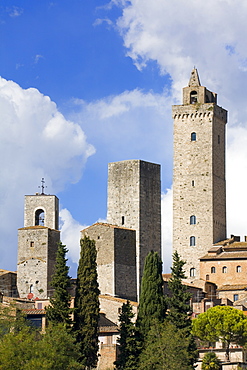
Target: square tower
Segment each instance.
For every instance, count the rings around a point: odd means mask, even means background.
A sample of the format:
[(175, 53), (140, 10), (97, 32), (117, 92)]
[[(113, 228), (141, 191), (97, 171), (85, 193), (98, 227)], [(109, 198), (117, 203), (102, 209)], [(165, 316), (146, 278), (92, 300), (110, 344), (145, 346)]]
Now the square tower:
[(97, 223), (81, 231), (81, 235), (82, 239), (86, 235), (95, 241), (97, 253), (97, 268), (99, 287), (101, 294), (107, 294), (134, 301), (137, 301), (136, 272), (136, 234), (135, 230), (104, 223)]
[(193, 68), (188, 87), (183, 88), (183, 105), (172, 106), (172, 111), (174, 123), (174, 159), (173, 182), (173, 251), (177, 251), (186, 263), (185, 268), (187, 277), (192, 280), (200, 278), (199, 267), (199, 258), (206, 254), (209, 248), (215, 243), (226, 238), (226, 197), (225, 174), (225, 125), (227, 121), (227, 111), (217, 105), (217, 94), (208, 91), (205, 87), (201, 86), (197, 70)]
[(60, 240), (60, 231), (58, 231), (58, 225), (59, 203), (58, 198), (54, 195), (38, 194), (25, 196), (24, 219), (24, 228), (18, 229), (18, 250), (17, 273), (17, 287), (20, 298), (46, 298), (52, 295), (50, 284), (56, 260), (57, 245)]
[(108, 208), (107, 221), (114, 225), (122, 226), (136, 230), (136, 248), (137, 284), (138, 298), (145, 258), (151, 250), (156, 251), (161, 255), (161, 195), (160, 172), (160, 165), (139, 160), (128, 160), (119, 162), (109, 163), (108, 168)]

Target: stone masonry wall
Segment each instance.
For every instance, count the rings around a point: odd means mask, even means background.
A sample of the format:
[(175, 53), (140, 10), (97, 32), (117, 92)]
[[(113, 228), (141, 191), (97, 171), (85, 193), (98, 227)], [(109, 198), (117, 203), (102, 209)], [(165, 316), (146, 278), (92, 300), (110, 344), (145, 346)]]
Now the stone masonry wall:
[[(186, 268), (186, 275), (193, 281), (193, 276), (189, 277), (191, 268), (195, 268), (195, 278), (199, 278), (199, 258), (206, 254), (212, 244), (226, 237), (225, 164), (225, 135), (226, 111), (213, 103), (198, 104), (173, 106), (174, 132), (174, 162), (173, 185), (173, 251), (177, 250), (183, 259), (187, 261)], [(190, 216), (196, 216), (196, 224), (190, 224)], [(190, 246), (190, 237), (195, 236), (195, 246)], [(191, 137), (192, 132), (196, 132), (196, 140), (192, 142)]]
[(136, 255), (137, 277), (137, 285), (138, 293), (140, 285), (145, 257), (151, 249), (161, 254), (161, 200), (160, 177), (160, 165), (138, 160), (128, 160), (120, 162), (110, 163), (108, 167), (108, 206), (107, 221), (114, 225), (122, 226), (136, 230)]
[(24, 227), (35, 226), (35, 212), (41, 208), (44, 212), (44, 226), (54, 229), (58, 230), (59, 226), (58, 222), (59, 212), (59, 201), (57, 197), (53, 195), (46, 195), (42, 194), (42, 195), (38, 193), (37, 195), (29, 195), (25, 196), (24, 220)]
[(27, 297), (28, 293), (33, 293), (34, 297), (47, 298), (48, 294), (49, 282), (54, 269), (55, 259), (54, 257), (57, 250), (57, 244), (60, 238), (60, 232), (56, 230), (51, 230), (45, 227), (37, 226), (18, 229), (18, 251), (17, 274), (17, 286), (20, 298), (23, 298)]
[(137, 294), (136, 289), (136, 275), (135, 252), (135, 231), (130, 229), (122, 228), (108, 224), (101, 223), (97, 223), (82, 231), (81, 236), (88, 235), (91, 239), (95, 240), (97, 252), (97, 267), (99, 287), (101, 294), (108, 294), (114, 296), (118, 296), (131, 300), (136, 299)]

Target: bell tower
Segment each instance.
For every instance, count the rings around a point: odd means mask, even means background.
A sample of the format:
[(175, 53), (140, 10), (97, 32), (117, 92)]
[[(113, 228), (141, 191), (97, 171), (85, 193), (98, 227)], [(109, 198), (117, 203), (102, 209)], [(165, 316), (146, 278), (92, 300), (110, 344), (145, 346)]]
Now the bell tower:
[(192, 281), (199, 278), (199, 258), (206, 254), (209, 248), (215, 243), (226, 238), (226, 197), (225, 174), (225, 125), (227, 121), (227, 111), (217, 105), (217, 95), (201, 86), (197, 68), (192, 70), (188, 86), (183, 89), (183, 104), (173, 106), (172, 111), (174, 123), (174, 159), (173, 182), (173, 251), (177, 250), (183, 260), (187, 262), (185, 266), (186, 276)]
[(18, 229), (18, 253), (17, 276), (17, 286), (20, 298), (46, 298), (52, 295), (50, 283), (53, 272), (56, 259), (57, 245), (60, 240), (60, 232), (58, 229), (59, 199), (54, 195), (46, 195), (42, 185), (42, 193), (36, 193), (36, 195), (25, 195), (24, 220), (24, 228)]

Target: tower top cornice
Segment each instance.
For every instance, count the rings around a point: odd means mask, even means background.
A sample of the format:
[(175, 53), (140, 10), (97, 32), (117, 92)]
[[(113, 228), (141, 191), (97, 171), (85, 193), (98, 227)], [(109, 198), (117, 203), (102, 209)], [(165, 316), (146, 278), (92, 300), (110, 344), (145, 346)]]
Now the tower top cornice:
[(190, 87), (195, 86), (201, 86), (201, 85), (198, 72), (196, 68), (194, 67), (191, 73), (191, 74), (188, 86)]

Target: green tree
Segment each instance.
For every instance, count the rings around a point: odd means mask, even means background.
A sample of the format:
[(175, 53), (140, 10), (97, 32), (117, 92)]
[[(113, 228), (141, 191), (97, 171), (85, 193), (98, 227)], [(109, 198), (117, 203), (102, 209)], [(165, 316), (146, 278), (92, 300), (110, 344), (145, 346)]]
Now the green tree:
[(137, 328), (144, 339), (147, 335), (149, 331), (152, 324), (153, 320), (158, 320), (156, 321), (161, 322), (165, 319), (166, 308), (163, 290), (162, 263), (160, 258), (157, 252), (150, 251), (145, 260), (143, 275), (141, 285), (141, 291), (139, 304), (138, 309), (137, 323), (136, 324)]
[(51, 285), (54, 289), (54, 294), (50, 301), (51, 305), (46, 308), (46, 312), (48, 321), (55, 323), (63, 323), (66, 327), (70, 327), (72, 323), (71, 319), (71, 315), (72, 311), (70, 307), (71, 297), (68, 291), (70, 284), (70, 277), (68, 276), (69, 268), (66, 263), (67, 259), (65, 258), (67, 251), (66, 246), (61, 243), (58, 243), (58, 247), (56, 259), (55, 270), (52, 279)]
[(96, 251), (95, 241), (86, 236), (81, 241), (81, 250), (77, 276), (77, 285), (75, 297), (75, 315), (74, 319), (75, 321), (74, 328), (77, 334), (77, 339), (80, 344), (81, 352), (81, 363), (88, 369), (96, 367), (98, 358), (97, 359), (98, 345), (98, 331), (99, 309), (99, 292), (97, 278)]
[(171, 270), (172, 271), (170, 280), (168, 282), (168, 286), (171, 296), (166, 298), (168, 308), (168, 312), (167, 319), (178, 329), (182, 330), (184, 335), (188, 340), (188, 345), (189, 363), (192, 369), (198, 357), (197, 352), (197, 347), (194, 339), (191, 333), (192, 327), (191, 315), (192, 313), (190, 305), (190, 301), (191, 295), (188, 291), (186, 285), (182, 284), (182, 279), (186, 278), (184, 270), (185, 261), (181, 260), (179, 255), (176, 250), (173, 255), (173, 264)]
[(202, 370), (219, 370), (220, 368), (220, 361), (214, 352), (209, 352), (204, 355), (202, 363)]
[(189, 359), (187, 350), (188, 344), (188, 339), (184, 338), (182, 331), (177, 329), (173, 324), (166, 321), (162, 322), (164, 323), (154, 322), (148, 334), (147, 338), (145, 342), (145, 346), (140, 356), (138, 370), (175, 370), (179, 369), (188, 370), (192, 368), (188, 365)]
[(57, 325), (51, 325), (47, 330), (45, 334), (41, 334), (31, 326), (23, 326), (17, 331), (11, 331), (0, 339), (0, 370), (31, 370), (35, 369), (52, 370), (78, 370), (83, 368), (78, 361), (80, 354), (78, 346), (75, 342), (75, 338), (66, 329), (62, 323)]
[(176, 250), (173, 255), (173, 265), (171, 268), (171, 277), (168, 282), (168, 286), (171, 296), (166, 298), (167, 305), (169, 310), (168, 313), (168, 319), (179, 329), (189, 328), (189, 331), (191, 328), (191, 322), (190, 318), (191, 312), (190, 301), (191, 295), (188, 291), (186, 285), (182, 284), (182, 279), (186, 278), (184, 270), (185, 261), (181, 260)]
[(119, 345), (119, 349), (120, 353), (116, 362), (115, 361), (116, 369), (127, 370), (137, 370), (137, 344), (135, 332), (135, 326), (132, 320), (134, 317), (134, 313), (133, 313), (131, 304), (128, 301), (122, 305), (121, 311), (119, 316), (120, 326), (119, 333), (119, 337), (117, 341)]
[(226, 352), (226, 359), (229, 360), (229, 348), (231, 344), (243, 345), (247, 343), (247, 319), (245, 315), (240, 311), (232, 307), (228, 306), (216, 306), (209, 309), (204, 313), (200, 314), (197, 318), (193, 320), (193, 334), (200, 339), (204, 341), (208, 341), (213, 342), (220, 341), (225, 344)]

